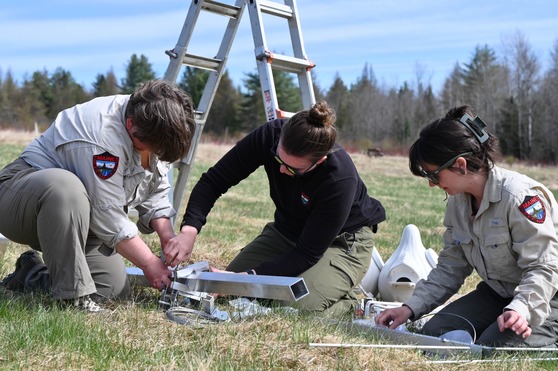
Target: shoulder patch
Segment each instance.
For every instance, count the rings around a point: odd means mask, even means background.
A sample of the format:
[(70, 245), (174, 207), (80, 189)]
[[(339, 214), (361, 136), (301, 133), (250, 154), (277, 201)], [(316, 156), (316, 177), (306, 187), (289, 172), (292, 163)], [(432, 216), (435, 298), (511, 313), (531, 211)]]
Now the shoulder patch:
[(534, 196), (526, 196), (523, 201), (519, 208), (522, 213), (531, 221), (537, 223), (544, 223), (546, 216), (546, 211), (543, 204), (540, 199), (538, 195)]
[(93, 168), (95, 173), (100, 179), (104, 180), (108, 179), (116, 173), (118, 166), (119, 162), (119, 158), (106, 151), (104, 153), (93, 156)]

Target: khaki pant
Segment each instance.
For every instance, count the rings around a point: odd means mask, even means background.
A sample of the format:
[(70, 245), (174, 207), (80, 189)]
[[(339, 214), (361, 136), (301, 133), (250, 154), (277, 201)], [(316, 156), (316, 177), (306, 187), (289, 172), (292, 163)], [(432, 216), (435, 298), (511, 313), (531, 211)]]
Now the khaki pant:
[(108, 257), (98, 252), (102, 242), (89, 234), (90, 208), (89, 198), (83, 184), (77, 176), (67, 170), (55, 168), (40, 170), (34, 169), (19, 158), (0, 172), (0, 233), (16, 243), (25, 244), (36, 250), (41, 251), (50, 275), (51, 294), (56, 298), (68, 299), (96, 293), (107, 298), (128, 297), (130, 289), (122, 257), (118, 255)]
[[(368, 269), (374, 244), (374, 236), (370, 227), (363, 227), (353, 233), (343, 233), (336, 238), (320, 260), (313, 266), (298, 276), (303, 278), (310, 293), (295, 303), (282, 303), (307, 311), (316, 311), (328, 314), (340, 314), (345, 313), (354, 308), (357, 302), (352, 292), (353, 287), (361, 281)], [(244, 248), (241, 251), (229, 265), (226, 270), (237, 272), (247, 271), (265, 262), (270, 261), (295, 248), (295, 243), (284, 236), (275, 228), (274, 223), (269, 223), (264, 228), (261, 234)]]

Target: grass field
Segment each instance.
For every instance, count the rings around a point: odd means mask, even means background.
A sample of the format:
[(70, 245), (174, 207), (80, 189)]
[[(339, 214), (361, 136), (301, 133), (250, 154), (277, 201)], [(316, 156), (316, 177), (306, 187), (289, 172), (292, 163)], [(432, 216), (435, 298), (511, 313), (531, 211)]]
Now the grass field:
[[(350, 333), (342, 328), (315, 321), (311, 316), (280, 313), (196, 328), (169, 322), (157, 307), (158, 294), (155, 290), (136, 288), (134, 301), (110, 304), (111, 313), (98, 316), (62, 309), (49, 296), (33, 294), (16, 294), (0, 289), (0, 369), (104, 369), (263, 370), (304, 369), (313, 370), (416, 370), (451, 369), (483, 370), (524, 370), (557, 369), (558, 362), (544, 361), (530, 361), (525, 355), (520, 360), (501, 355), (491, 363), (431, 364), (432, 359), (415, 350), (352, 348), (312, 348), (308, 343), (345, 343), (376, 344), (382, 341), (366, 333)], [(408, 170), (406, 158), (389, 156), (373, 158), (355, 152), (353, 159), (372, 195), (383, 203), (387, 212), (387, 221), (381, 224), (376, 239), (376, 245), (385, 262), (398, 245), (403, 228), (409, 224), (418, 225), (425, 248), (440, 249), (445, 194), (437, 188), (429, 188), (426, 181), (412, 176)], [(193, 261), (207, 261), (222, 269), (247, 242), (251, 241), (272, 218), (273, 206), (269, 198), (266, 178), (263, 169), (229, 191), (215, 206), (194, 250)], [(201, 143), (186, 194), (203, 172), (231, 146)], [(0, 133), (0, 168), (15, 158), (32, 136), (15, 133)], [(558, 172), (556, 168), (529, 166), (514, 164), (513, 168), (547, 184), (556, 195), (558, 189)], [(10, 243), (4, 257), (0, 252), (0, 278), (12, 271), (16, 258), (28, 247)], [(469, 291), (479, 278), (472, 275), (461, 292)], [(144, 236), (153, 250), (158, 252), (157, 240), (154, 236)], [(219, 300), (218, 305), (221, 310), (231, 310), (226, 301)]]

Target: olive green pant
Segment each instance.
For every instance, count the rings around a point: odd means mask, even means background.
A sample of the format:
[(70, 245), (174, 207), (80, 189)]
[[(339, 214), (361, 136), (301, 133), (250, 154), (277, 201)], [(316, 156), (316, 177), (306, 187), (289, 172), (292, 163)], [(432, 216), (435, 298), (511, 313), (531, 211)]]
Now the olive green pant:
[[(89, 234), (90, 204), (86, 190), (79, 178), (69, 171), (57, 168), (40, 170), (34, 169), (19, 158), (0, 172), (0, 233), (16, 243), (25, 244), (36, 250), (41, 251), (49, 273), (51, 295), (60, 299), (69, 299), (91, 294), (95, 294), (110, 298), (126, 298), (131, 292), (123, 259), (120, 255), (105, 256), (98, 251), (102, 243), (98, 238)], [(29, 277), (29, 281), (35, 281), (34, 277)]]
[[(327, 314), (337, 315), (345, 313), (355, 308), (357, 300), (351, 290), (360, 283), (368, 269), (374, 244), (374, 235), (370, 227), (363, 227), (353, 233), (343, 233), (336, 238), (320, 260), (313, 266), (298, 276), (303, 278), (308, 288), (309, 294), (296, 302), (287, 302), (281, 303), (306, 311), (323, 312)], [(261, 234), (244, 248), (240, 252), (228, 266), (227, 270), (237, 272), (247, 271), (276, 258), (295, 248), (296, 244), (284, 236), (275, 228), (274, 223), (268, 223), (264, 228)]]

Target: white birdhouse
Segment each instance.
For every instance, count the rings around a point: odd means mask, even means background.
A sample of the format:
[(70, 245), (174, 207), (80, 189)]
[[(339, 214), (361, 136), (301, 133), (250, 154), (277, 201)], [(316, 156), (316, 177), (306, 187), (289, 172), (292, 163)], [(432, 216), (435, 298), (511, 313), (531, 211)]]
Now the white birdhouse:
[(437, 253), (431, 249), (426, 250), (421, 240), (419, 229), (414, 224), (409, 224), (404, 228), (401, 240), (399, 245), (390, 258), (386, 262), (381, 269), (378, 281), (378, 288), (381, 300), (391, 302), (403, 302), (411, 296), (418, 281), (427, 277), (431, 269), (435, 267), (437, 263)]

